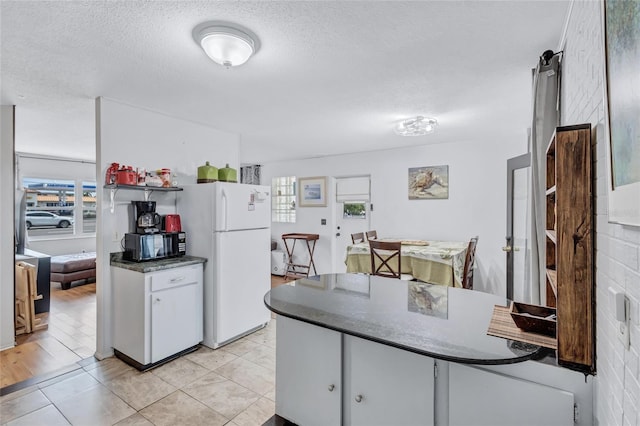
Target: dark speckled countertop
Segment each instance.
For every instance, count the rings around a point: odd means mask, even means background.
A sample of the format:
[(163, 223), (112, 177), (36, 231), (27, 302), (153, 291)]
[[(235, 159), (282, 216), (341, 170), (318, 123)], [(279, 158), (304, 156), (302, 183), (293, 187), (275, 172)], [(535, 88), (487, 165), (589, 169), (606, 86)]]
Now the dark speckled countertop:
[(548, 353), (547, 349), (538, 346), (486, 335), (494, 305), (508, 306), (509, 301), (502, 297), (476, 291), (361, 274), (327, 274), (297, 280), (270, 290), (265, 296), (264, 301), (267, 307), (277, 314), (341, 332), (439, 359), (470, 364), (494, 365), (515, 363), (542, 357)]
[(206, 258), (197, 257), (188, 255), (141, 262), (135, 262), (122, 259), (123, 252), (110, 253), (110, 265), (116, 267), (122, 268), (138, 272), (145, 273), (168, 269), (206, 262)]

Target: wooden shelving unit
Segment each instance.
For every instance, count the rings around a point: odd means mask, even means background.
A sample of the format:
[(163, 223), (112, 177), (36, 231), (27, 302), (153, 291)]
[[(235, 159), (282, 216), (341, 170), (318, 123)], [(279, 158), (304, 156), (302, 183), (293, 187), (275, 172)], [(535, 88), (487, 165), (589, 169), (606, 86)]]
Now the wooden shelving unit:
[(595, 374), (595, 296), (593, 262), (593, 206), (592, 181), (591, 124), (584, 124), (575, 126), (557, 127), (547, 149), (546, 192), (546, 304), (557, 308), (557, 357), (560, 365), (589, 374)]

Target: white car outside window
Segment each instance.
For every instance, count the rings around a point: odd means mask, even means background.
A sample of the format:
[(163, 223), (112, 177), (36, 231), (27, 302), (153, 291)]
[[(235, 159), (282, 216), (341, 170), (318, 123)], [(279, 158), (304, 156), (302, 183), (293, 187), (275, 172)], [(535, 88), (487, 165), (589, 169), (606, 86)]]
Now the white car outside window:
[(25, 217), (25, 221), (27, 229), (30, 229), (32, 227), (48, 226), (52, 226), (62, 228), (66, 228), (73, 224), (73, 218), (60, 216), (49, 212), (38, 211), (36, 212), (27, 212)]

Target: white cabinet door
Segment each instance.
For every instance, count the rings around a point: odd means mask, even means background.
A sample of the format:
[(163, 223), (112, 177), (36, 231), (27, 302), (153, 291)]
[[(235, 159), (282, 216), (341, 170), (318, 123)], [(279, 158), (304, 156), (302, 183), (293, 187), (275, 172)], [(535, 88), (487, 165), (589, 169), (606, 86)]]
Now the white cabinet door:
[(202, 287), (196, 283), (192, 283), (176, 287), (150, 293), (151, 319), (151, 363), (156, 362), (199, 343), (202, 337), (202, 309), (197, 307), (202, 304)]
[(366, 426), (383, 425), (432, 425), (434, 421), (434, 362), (432, 358), (416, 354), (351, 336), (344, 335), (344, 347), (345, 411), (344, 416), (345, 424)]
[(276, 413), (294, 423), (306, 426), (341, 425), (341, 335), (337, 332), (280, 316), (276, 320), (277, 334), (276, 359)]
[(548, 426), (561, 425), (573, 426), (573, 410), (574, 398), (572, 393), (536, 383), (450, 362), (449, 367), (449, 424), (453, 426), (458, 425), (494, 426), (527, 425), (544, 425)]

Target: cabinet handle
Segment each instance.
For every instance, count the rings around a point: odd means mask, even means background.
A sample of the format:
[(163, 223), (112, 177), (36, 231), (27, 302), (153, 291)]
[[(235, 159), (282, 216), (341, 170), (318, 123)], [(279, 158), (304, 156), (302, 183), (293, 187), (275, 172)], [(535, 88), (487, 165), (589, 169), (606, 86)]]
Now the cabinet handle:
[(331, 393), (335, 388), (335, 385), (334, 384), (330, 384), (328, 387), (328, 389)]
[(156, 302), (160, 302), (162, 300), (160, 298), (156, 298)]
[(359, 403), (363, 400), (363, 396), (362, 395), (358, 395), (355, 397), (355, 401), (358, 403)]
[(181, 281), (185, 279), (185, 276), (181, 276), (179, 277), (173, 278), (169, 281), (172, 283), (180, 282)]

